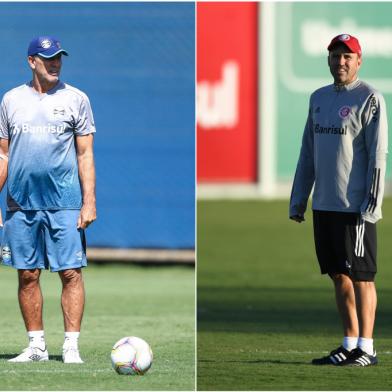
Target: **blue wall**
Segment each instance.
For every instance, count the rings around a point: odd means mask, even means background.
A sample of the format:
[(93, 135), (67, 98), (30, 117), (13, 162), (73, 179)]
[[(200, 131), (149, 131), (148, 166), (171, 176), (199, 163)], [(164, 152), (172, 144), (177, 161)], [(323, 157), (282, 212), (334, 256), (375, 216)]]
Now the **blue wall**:
[(95, 140), (98, 220), (87, 230), (88, 246), (171, 248), (194, 248), (195, 168), (195, 7), (193, 3), (0, 3), (0, 50), (2, 54), (0, 65), (0, 94), (29, 80), (31, 76), (26, 59), (27, 46), (32, 37), (45, 34), (57, 36), (71, 55), (63, 60), (62, 80), (86, 92), (92, 104), (97, 130)]

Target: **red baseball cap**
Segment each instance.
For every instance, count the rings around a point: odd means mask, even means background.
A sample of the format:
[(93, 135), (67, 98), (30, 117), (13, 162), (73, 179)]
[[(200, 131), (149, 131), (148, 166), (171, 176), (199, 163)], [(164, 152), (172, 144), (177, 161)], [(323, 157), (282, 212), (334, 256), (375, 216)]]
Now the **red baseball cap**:
[(328, 51), (331, 51), (335, 45), (339, 44), (343, 44), (353, 53), (357, 53), (360, 57), (362, 53), (361, 48), (361, 47), (357, 38), (349, 34), (341, 34), (335, 37), (334, 37), (328, 46)]

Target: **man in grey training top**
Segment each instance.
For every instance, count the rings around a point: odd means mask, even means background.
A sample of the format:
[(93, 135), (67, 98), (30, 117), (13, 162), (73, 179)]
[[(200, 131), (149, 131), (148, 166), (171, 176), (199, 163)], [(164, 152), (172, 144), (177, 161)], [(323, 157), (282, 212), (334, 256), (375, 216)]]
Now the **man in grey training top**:
[(290, 218), (302, 223), (310, 193), (314, 184), (313, 203), (312, 201), (315, 245), (317, 256), (322, 274), (328, 274), (334, 283), (337, 306), (343, 323), (344, 336), (342, 345), (326, 356), (312, 360), (314, 365), (364, 366), (375, 365), (378, 361), (373, 345), (373, 332), (377, 299), (374, 281), (376, 270), (376, 222), (382, 217), (381, 206), (384, 190), (388, 134), (386, 108), (382, 95), (369, 85), (358, 79), (358, 74), (362, 61), (361, 47), (357, 39), (349, 34), (342, 34), (333, 38), (328, 47), (328, 64), (335, 83), (316, 90), (311, 96), (308, 118), (305, 126), (300, 154), (290, 200)]
[(29, 43), (27, 60), (32, 72), (32, 81), (8, 91), (3, 97), (0, 110), (0, 191), (8, 177), (7, 196), (7, 210), (2, 239), (2, 262), (17, 269), (19, 281), (18, 298), (30, 344), (21, 354), (9, 360), (15, 362), (47, 361), (49, 357), (45, 342), (42, 315), (43, 300), (39, 282), (41, 270), (50, 268), (51, 272), (58, 272), (62, 282), (61, 302), (64, 319), (65, 337), (62, 354), (64, 363), (83, 363), (78, 351), (78, 341), (84, 306), (84, 287), (81, 268), (87, 266), (84, 229), (96, 219), (95, 176), (93, 153), (93, 136), (95, 128), (89, 100), (83, 92), (59, 80), (62, 63), (62, 55), (68, 55), (55, 37), (44, 36), (35, 38)]

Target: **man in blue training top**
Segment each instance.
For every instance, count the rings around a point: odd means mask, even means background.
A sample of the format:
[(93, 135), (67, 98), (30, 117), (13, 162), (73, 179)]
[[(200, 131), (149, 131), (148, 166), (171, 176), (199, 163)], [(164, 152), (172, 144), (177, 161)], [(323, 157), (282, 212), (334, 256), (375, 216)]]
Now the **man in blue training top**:
[(62, 282), (62, 294), (61, 301), (64, 319), (65, 337), (62, 354), (64, 363), (83, 363), (78, 351), (78, 341), (84, 306), (84, 287), (81, 268), (87, 266), (85, 237), (84, 230), (96, 219), (95, 176), (93, 149), (94, 120), (88, 98), (83, 92), (59, 80), (62, 63), (62, 55), (68, 55), (55, 37), (44, 36), (33, 39), (28, 48), (28, 63), (32, 71), (32, 81), (8, 91), (2, 99), (0, 113), (0, 191), (8, 178), (7, 199), (7, 212), (3, 230), (2, 251), (2, 262), (17, 269), (19, 280), (18, 297), (29, 340), (29, 346), (9, 362), (45, 361), (49, 359), (45, 341), (42, 314), (43, 301), (39, 281), (41, 270), (50, 268), (51, 272), (58, 272)]

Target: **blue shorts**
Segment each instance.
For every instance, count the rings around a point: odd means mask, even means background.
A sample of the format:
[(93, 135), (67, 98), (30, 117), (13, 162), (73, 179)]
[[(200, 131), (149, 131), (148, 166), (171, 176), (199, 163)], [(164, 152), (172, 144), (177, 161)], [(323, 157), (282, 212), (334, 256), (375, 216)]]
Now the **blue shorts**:
[(50, 211), (23, 211), (7, 212), (4, 224), (1, 251), (3, 264), (11, 266), (17, 269), (49, 269), (53, 272), (87, 266), (85, 234), (83, 229), (77, 229), (77, 222), (80, 210), (52, 210)]

